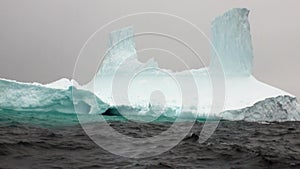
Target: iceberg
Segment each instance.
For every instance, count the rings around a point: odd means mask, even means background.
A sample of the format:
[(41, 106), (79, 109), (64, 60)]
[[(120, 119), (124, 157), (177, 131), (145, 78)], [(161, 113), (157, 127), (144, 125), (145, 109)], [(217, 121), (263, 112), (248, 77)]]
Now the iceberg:
[[(109, 47), (99, 70), (92, 81), (85, 85), (80, 85), (74, 80), (62, 79), (45, 85), (37, 83), (23, 83), (4, 79), (0, 79), (0, 110), (14, 110), (22, 112), (30, 111), (45, 112), (55, 111), (63, 113), (76, 113), (83, 114), (97, 114), (122, 116), (133, 115), (141, 118), (148, 116), (158, 117), (162, 115), (168, 117), (175, 118), (179, 116), (204, 118), (211, 117), (229, 120), (262, 121), (300, 121), (300, 115), (296, 97), (282, 90), (259, 81), (252, 75), (253, 61), (253, 54), (250, 27), (248, 20), (249, 10), (237, 8), (229, 11), (213, 20), (211, 29), (212, 41), (214, 47), (209, 67), (178, 72), (160, 68), (152, 58), (145, 63), (139, 62), (135, 46), (133, 26), (110, 32)], [(209, 73), (219, 69), (218, 61), (221, 65), (224, 73), (224, 88), (226, 96), (222, 111), (210, 113), (213, 102), (213, 88)]]

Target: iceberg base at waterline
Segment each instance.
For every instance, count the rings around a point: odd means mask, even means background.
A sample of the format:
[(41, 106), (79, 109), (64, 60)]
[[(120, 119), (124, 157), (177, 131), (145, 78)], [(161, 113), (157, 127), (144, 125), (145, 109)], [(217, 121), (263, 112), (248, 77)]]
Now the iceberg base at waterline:
[[(67, 116), (75, 114), (82, 116), (86, 116), (87, 122), (92, 122), (94, 117), (98, 115), (106, 116), (110, 119), (124, 120), (121, 113), (118, 111), (127, 112), (127, 116), (134, 116), (140, 118), (147, 118), (153, 116), (154, 111), (150, 108), (141, 108), (126, 106), (111, 106), (103, 102), (96, 96), (90, 92), (85, 90), (77, 89), (71, 86), (65, 89), (52, 88), (46, 87), (48, 85), (41, 85), (25, 83), (1, 79), (0, 84), (1, 93), (0, 98), (0, 112), (17, 112), (19, 115), (24, 114), (29, 114), (37, 116), (46, 115), (51, 118), (59, 118), (60, 115), (66, 114)], [(208, 117), (204, 114), (199, 113), (196, 118), (203, 121), (207, 118), (211, 119), (236, 120), (242, 120), (256, 122), (288, 121), (300, 121), (300, 114), (298, 110), (298, 104), (296, 98), (286, 95), (283, 96), (271, 97), (261, 101), (256, 102), (254, 105), (240, 109), (234, 110), (226, 110), (217, 114)], [(173, 121), (177, 118), (176, 109), (168, 108), (160, 116), (158, 120), (167, 121)], [(195, 115), (191, 112), (182, 112), (186, 120)], [(76, 98), (81, 98), (81, 100), (76, 99), (76, 103), (73, 102), (72, 90), (76, 90), (77, 95)], [(113, 118), (113, 116), (118, 116), (121, 118)], [(72, 116), (72, 120), (76, 120), (76, 118)], [(74, 106), (77, 108), (75, 112)], [(95, 104), (97, 100), (97, 106)], [(89, 115), (92, 118), (88, 118)]]

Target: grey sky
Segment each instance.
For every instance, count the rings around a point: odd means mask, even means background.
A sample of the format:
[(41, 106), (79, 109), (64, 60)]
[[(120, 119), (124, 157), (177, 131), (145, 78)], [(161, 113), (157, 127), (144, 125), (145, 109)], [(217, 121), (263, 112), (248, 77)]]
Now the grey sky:
[[(280, 0), (253, 0), (249, 1), (239, 0), (217, 1), (191, 1), (187, 2), (170, 0), (162, 1), (157, 0), (145, 1), (138, 0), (128, 1), (104, 0), (99, 1), (59, 0), (28, 0), (24, 1), (10, 0), (0, 0), (0, 77), (5, 78), (28, 82), (35, 81), (45, 83), (53, 81), (63, 77), (71, 78), (76, 58), (81, 48), (90, 35), (100, 27), (106, 23), (121, 16), (133, 13), (149, 11), (164, 12), (180, 16), (190, 21), (199, 27), (208, 35), (210, 34), (210, 24), (213, 18), (234, 7), (245, 7), (250, 9), (250, 18), (251, 29), (254, 51), (254, 74), (258, 79), (285, 90), (299, 97), (300, 99), (300, 81), (298, 79), (300, 71), (298, 50), (300, 49), (300, 21), (298, 18), (300, 14), (299, 6), (300, 2), (296, 0), (288, 0), (284, 1)], [(203, 50), (205, 56), (209, 56), (209, 48)], [(204, 58), (205, 62), (208, 62), (208, 58)], [(91, 75), (87, 74), (85, 80)], [(165, 65), (163, 59), (161, 65)], [(163, 27), (163, 23), (159, 26)]]

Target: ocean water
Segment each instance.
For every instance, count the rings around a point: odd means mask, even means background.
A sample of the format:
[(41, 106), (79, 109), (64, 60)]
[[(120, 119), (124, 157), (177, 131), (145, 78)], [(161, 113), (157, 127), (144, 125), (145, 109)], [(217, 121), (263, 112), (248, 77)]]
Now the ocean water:
[[(189, 134), (178, 145), (166, 152), (157, 156), (139, 159), (132, 159), (118, 156), (110, 153), (95, 144), (85, 133), (78, 122), (76, 114), (65, 114), (57, 112), (40, 113), (36, 112), (18, 112), (3, 110), (0, 113), (0, 168), (114, 168), (300, 168), (300, 122), (264, 123), (237, 121), (221, 121), (215, 133), (205, 142), (201, 144), (198, 141), (198, 136), (203, 126), (203, 121), (199, 120), (195, 123)], [(105, 116), (106, 119), (113, 128), (123, 134), (134, 137), (147, 137), (155, 135), (169, 128), (172, 123), (169, 119), (164, 118), (152, 123), (139, 123), (128, 121), (121, 117), (113, 116)], [(87, 123), (93, 124), (94, 115), (86, 115), (85, 119)], [(169, 144), (167, 139), (164, 144)]]

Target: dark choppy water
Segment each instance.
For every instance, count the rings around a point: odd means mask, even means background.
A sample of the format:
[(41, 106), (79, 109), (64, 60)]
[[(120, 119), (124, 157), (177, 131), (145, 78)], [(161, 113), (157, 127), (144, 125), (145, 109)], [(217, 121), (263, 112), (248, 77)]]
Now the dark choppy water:
[[(19, 121), (17, 117), (11, 117), (1, 113), (0, 132), (0, 168), (105, 168), (300, 168), (300, 122), (289, 122), (265, 124), (242, 122), (234, 122), (222, 121), (213, 135), (203, 144), (199, 144), (197, 140), (197, 135), (201, 130), (203, 123), (197, 122), (194, 126), (189, 135), (174, 148), (158, 156), (140, 159), (130, 159), (114, 155), (97, 146), (83, 131), (79, 124), (73, 123), (68, 123), (68, 125), (58, 125), (52, 126), (48, 124), (48, 120), (41, 118), (39, 120), (30, 119), (36, 123), (28, 123), (29, 119), (23, 118), (24, 123)], [(167, 122), (161, 122), (149, 124), (140, 124), (129, 122), (113, 121), (111, 126), (126, 135), (142, 137), (156, 134), (165, 130), (171, 125)], [(73, 116), (69, 118), (75, 121)], [(61, 121), (63, 118), (55, 120)]]

